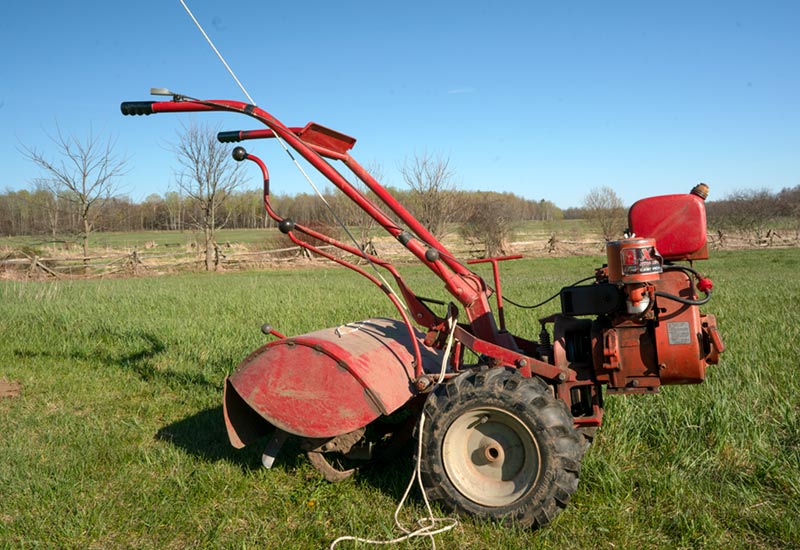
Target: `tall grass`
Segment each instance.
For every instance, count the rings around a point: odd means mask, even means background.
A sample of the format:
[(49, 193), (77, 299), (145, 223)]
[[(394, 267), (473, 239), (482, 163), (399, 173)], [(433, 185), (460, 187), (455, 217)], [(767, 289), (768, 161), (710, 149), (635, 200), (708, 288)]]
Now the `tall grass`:
[[(367, 470), (340, 484), (325, 483), (291, 443), (270, 472), (260, 467), (260, 448), (231, 449), (224, 432), (220, 403), (223, 379), (249, 351), (266, 341), (258, 328), (264, 321), (291, 335), (367, 317), (395, 315), (382, 294), (349, 272), (336, 268), (118, 280), (35, 283), (0, 282), (0, 376), (22, 382), (21, 396), (0, 400), (0, 547), (141, 548), (227, 547), (246, 548), (320, 548), (342, 534), (383, 538), (392, 532), (392, 513), (412, 469), (409, 457), (390, 467)], [(700, 265), (716, 282), (715, 296), (704, 309), (716, 314), (728, 349), (703, 385), (665, 388), (656, 396), (608, 397), (604, 426), (584, 460), (580, 486), (566, 511), (550, 526), (537, 532), (468, 520), (439, 539), (439, 547), (496, 548), (602, 547), (627, 548), (800, 548), (800, 377), (798, 373), (800, 258), (796, 250), (721, 253)], [(535, 303), (591, 272), (600, 257), (508, 262), (502, 268), (505, 294), (516, 301)], [(551, 303), (536, 312), (507, 308), (509, 328), (531, 338), (538, 333), (537, 318), (555, 310)], [(421, 294), (443, 298), (441, 283), (414, 267), (407, 277)], [(421, 500), (414, 500), (405, 518), (424, 514)], [(428, 547), (425, 540), (407, 546)]]

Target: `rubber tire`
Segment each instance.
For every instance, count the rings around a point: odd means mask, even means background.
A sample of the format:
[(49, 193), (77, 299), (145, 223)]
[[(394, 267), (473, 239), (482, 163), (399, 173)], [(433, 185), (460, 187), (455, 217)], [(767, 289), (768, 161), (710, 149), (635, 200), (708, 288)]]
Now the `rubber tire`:
[[(423, 428), (420, 467), (421, 479), (429, 499), (438, 501), (451, 511), (497, 521), (512, 521), (524, 527), (539, 528), (549, 523), (565, 508), (571, 495), (576, 491), (584, 447), (581, 436), (574, 429), (572, 416), (563, 402), (553, 397), (548, 386), (539, 378), (525, 378), (513, 369), (483, 367), (462, 374), (436, 389), (429, 397), (424, 408), (425, 422)], [(467, 449), (460, 462), (449, 453), (446, 466), (443, 451), (448, 430), (455, 424), (458, 430), (464, 423), (464, 419), (474, 415), (476, 410), (498, 411), (499, 417), (509, 419), (517, 430), (533, 437), (533, 444), (524, 440), (521, 445), (529, 450), (535, 447), (539, 473), (525, 486), (521, 495), (511, 494), (513, 501), (496, 504), (479, 503), (457, 487), (465, 481), (453, 481), (448, 473), (448, 466), (453, 472), (460, 463), (462, 479), (464, 472), (470, 472), (477, 449)], [(476, 478), (474, 487), (466, 487), (477, 491), (484, 480)], [(523, 458), (523, 464), (531, 465), (531, 457)], [(520, 456), (510, 460), (520, 461)], [(518, 434), (511, 434), (515, 440)]]

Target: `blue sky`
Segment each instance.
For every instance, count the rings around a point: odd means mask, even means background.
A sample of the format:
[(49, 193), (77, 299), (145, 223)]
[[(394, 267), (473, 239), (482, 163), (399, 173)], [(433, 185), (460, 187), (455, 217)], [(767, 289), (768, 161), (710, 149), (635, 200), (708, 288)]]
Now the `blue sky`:
[[(188, 0), (188, 4), (257, 103), (290, 126), (300, 126), (312, 120), (358, 138), (352, 155), (363, 164), (379, 164), (387, 185), (402, 186), (399, 170), (405, 159), (424, 153), (448, 157), (459, 188), (510, 191), (527, 198), (550, 200), (562, 207), (578, 206), (590, 188), (610, 185), (628, 204), (649, 195), (686, 192), (700, 180), (710, 184), (713, 200), (740, 189), (767, 188), (774, 191), (800, 183), (800, 2), (538, 2), (534, 1), (272, 2)], [(167, 149), (190, 119), (226, 130), (254, 128), (247, 118), (223, 114), (122, 117), (118, 104), (125, 100), (149, 100), (149, 87), (165, 87), (194, 97), (245, 99), (177, 0), (146, 0), (134, 2), (12, 2), (0, 19), (0, 191), (27, 188), (40, 173), (18, 150), (23, 144), (49, 151), (55, 127), (81, 138), (91, 132), (115, 139), (117, 150), (131, 159), (119, 189), (137, 200), (175, 188), (175, 159)], [(274, 192), (311, 192), (272, 141), (246, 144), (270, 165)]]

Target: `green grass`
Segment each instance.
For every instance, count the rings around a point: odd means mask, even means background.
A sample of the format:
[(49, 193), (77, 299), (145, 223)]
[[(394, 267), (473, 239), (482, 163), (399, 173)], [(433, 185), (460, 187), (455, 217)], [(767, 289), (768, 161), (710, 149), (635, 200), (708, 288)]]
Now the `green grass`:
[[(260, 448), (232, 449), (226, 440), (221, 411), (222, 381), (247, 353), (265, 341), (258, 327), (267, 320), (283, 333), (296, 334), (361, 318), (394, 314), (383, 296), (349, 271), (332, 269), (182, 275), (124, 280), (0, 283), (0, 376), (22, 382), (22, 395), (0, 401), (0, 547), (127, 548), (322, 548), (343, 534), (385, 538), (393, 531), (392, 513), (410, 475), (411, 459), (400, 460), (390, 468), (368, 470), (340, 484), (327, 484), (291, 444), (270, 472), (260, 468)], [(440, 548), (779, 548), (800, 547), (800, 382), (797, 353), (800, 336), (800, 255), (794, 250), (717, 253), (697, 266), (715, 280), (715, 298), (703, 309), (716, 314), (728, 349), (703, 385), (666, 388), (656, 396), (608, 397), (604, 426), (584, 460), (580, 484), (566, 511), (544, 530), (532, 531), (469, 520), (436, 540)], [(515, 301), (535, 303), (591, 272), (601, 257), (511, 261), (502, 265), (504, 292)], [(538, 333), (537, 318), (555, 310), (553, 303), (536, 313), (509, 308), (506, 313), (512, 330), (533, 338)], [(442, 298), (441, 284), (423, 271), (411, 268), (408, 279), (421, 294)], [(424, 506), (416, 496), (405, 518), (422, 517)], [(418, 540), (403, 547), (428, 548), (428, 540)]]

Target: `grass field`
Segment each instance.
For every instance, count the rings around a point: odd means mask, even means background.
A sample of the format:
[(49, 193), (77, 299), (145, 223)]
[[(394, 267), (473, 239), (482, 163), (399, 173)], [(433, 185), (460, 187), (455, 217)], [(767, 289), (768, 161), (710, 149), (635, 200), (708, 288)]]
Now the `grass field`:
[[(284, 450), (273, 470), (261, 469), (259, 446), (238, 451), (229, 446), (221, 417), (222, 381), (247, 353), (265, 341), (258, 327), (268, 321), (285, 334), (297, 334), (366, 317), (394, 315), (384, 297), (350, 272), (335, 268), (232, 273), (218, 275), (188, 274), (156, 278), (20, 283), (0, 280), (0, 377), (21, 382), (21, 395), (0, 400), (0, 547), (87, 548), (322, 548), (342, 534), (388, 539), (393, 531), (392, 514), (412, 470), (410, 457), (388, 468), (367, 470), (339, 484), (326, 483), (294, 446)], [(657, 396), (608, 398), (604, 427), (584, 459), (579, 489), (564, 512), (546, 529), (532, 531), (464, 519), (456, 529), (437, 538), (437, 548), (800, 548), (800, 377), (798, 373), (800, 253), (791, 249), (718, 253), (698, 266), (715, 280), (715, 296), (704, 309), (716, 315), (728, 349), (703, 385), (666, 388)], [(503, 265), (505, 294), (517, 301), (534, 303), (592, 272), (600, 257), (512, 261)], [(508, 309), (509, 327), (530, 338), (538, 334), (537, 318), (553, 311), (553, 306), (534, 312)], [(416, 268), (408, 276), (419, 293), (441, 298), (441, 284)], [(407, 523), (425, 514), (422, 502), (415, 496), (406, 515)], [(424, 538), (400, 547), (429, 548)]]

